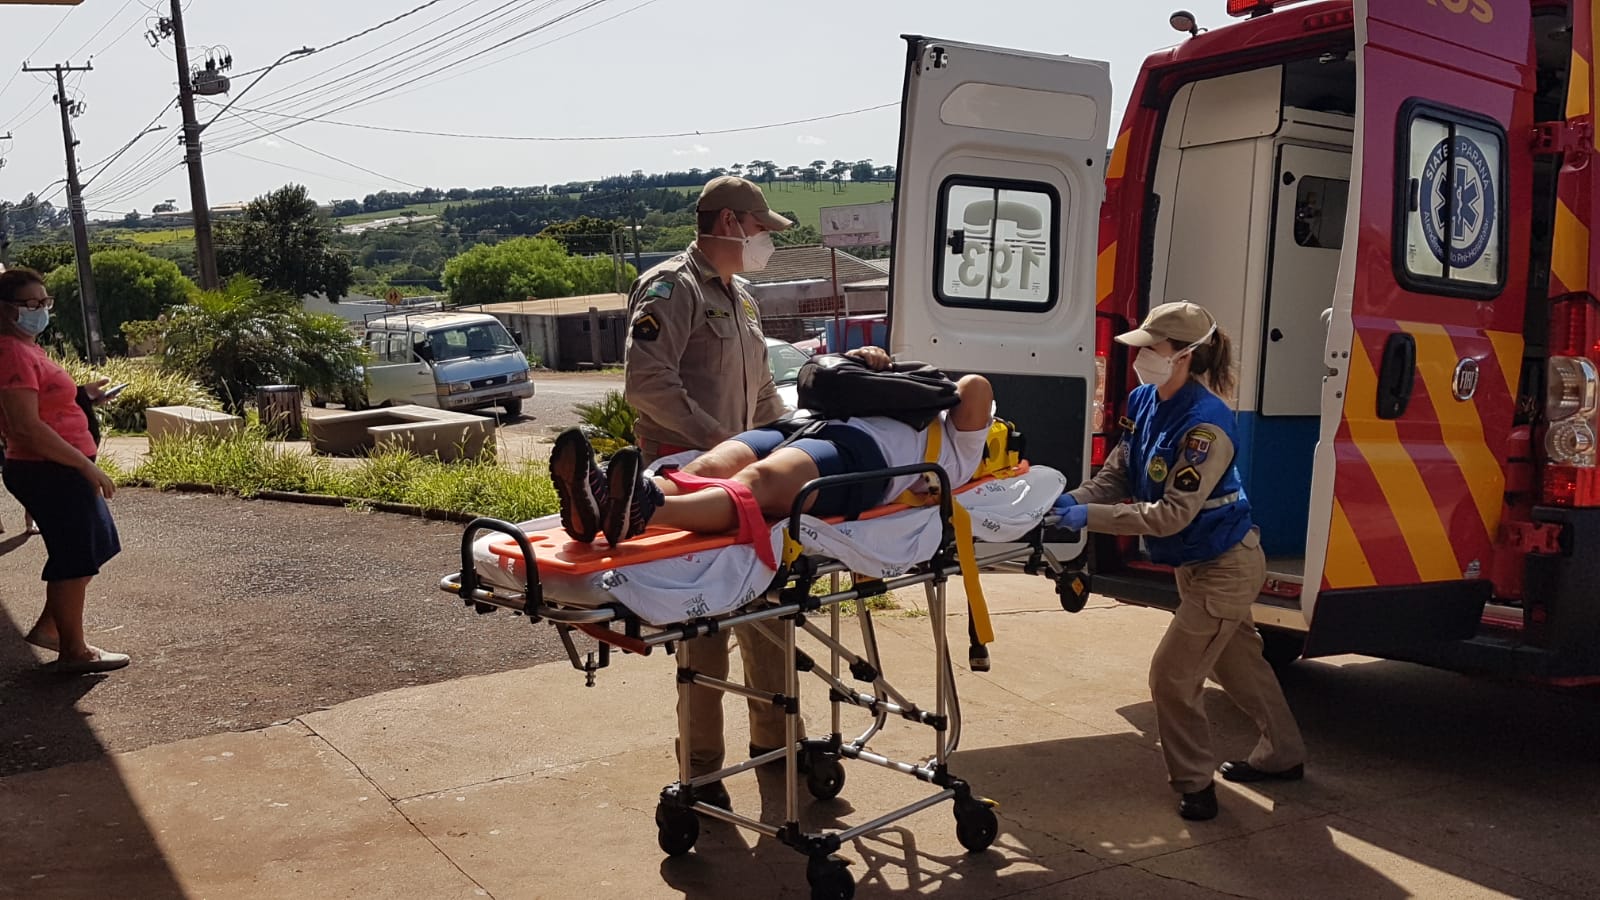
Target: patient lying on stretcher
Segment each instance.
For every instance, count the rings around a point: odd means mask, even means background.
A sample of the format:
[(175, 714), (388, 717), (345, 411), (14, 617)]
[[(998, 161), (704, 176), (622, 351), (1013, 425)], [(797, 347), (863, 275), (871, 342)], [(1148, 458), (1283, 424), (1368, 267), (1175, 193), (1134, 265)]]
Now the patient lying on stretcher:
[[(674, 473), (648, 477), (637, 448), (619, 450), (604, 470), (598, 466), (587, 440), (577, 428), (558, 436), (549, 467), (559, 497), (562, 526), (575, 541), (590, 543), (602, 532), (613, 546), (656, 525), (707, 534), (749, 530), (753, 516), (777, 518), (787, 515), (804, 484), (821, 476), (885, 469), (924, 462), (930, 429), (943, 429), (938, 465), (958, 480), (977, 470), (992, 420), (993, 392), (988, 380), (972, 374), (958, 380), (958, 405), (942, 413), (927, 431), (920, 432), (894, 418), (870, 416), (824, 421), (816, 431), (780, 447), (787, 435), (772, 427), (736, 434)], [(911, 475), (823, 489), (806, 506), (814, 516), (853, 516), (894, 499), (907, 490), (926, 490), (921, 476)], [(880, 348), (866, 347), (849, 353), (880, 371), (891, 363), (889, 355)]]

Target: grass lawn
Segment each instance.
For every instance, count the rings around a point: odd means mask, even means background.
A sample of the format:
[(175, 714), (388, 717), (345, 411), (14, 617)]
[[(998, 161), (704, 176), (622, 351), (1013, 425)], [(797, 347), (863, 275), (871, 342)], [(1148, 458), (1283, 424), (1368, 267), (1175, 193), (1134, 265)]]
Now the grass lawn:
[(115, 228), (94, 228), (94, 237), (107, 240), (126, 241), (139, 245), (149, 246), (193, 241), (193, 228), (178, 228), (154, 230)]
[[(800, 183), (776, 182), (761, 185), (769, 204), (774, 210), (787, 215), (799, 224), (820, 227), (820, 208), (886, 201), (894, 198), (894, 186), (893, 182), (843, 183), (837, 186), (831, 183), (808, 185)], [(701, 188), (685, 187), (677, 190), (698, 194)]]

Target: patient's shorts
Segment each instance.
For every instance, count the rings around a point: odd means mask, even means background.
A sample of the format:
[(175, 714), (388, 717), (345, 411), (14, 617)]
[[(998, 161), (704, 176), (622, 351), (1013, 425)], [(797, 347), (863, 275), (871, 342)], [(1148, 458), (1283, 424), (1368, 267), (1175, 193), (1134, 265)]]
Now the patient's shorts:
[[(811, 436), (796, 440), (788, 445), (806, 453), (817, 465), (820, 475), (825, 476), (885, 469), (887, 464), (876, 442), (863, 430), (836, 423), (827, 423)], [(809, 513), (821, 517), (842, 516), (851, 518), (886, 502), (890, 478), (823, 488)], [(785, 440), (785, 433), (774, 427), (744, 432), (731, 438), (748, 446), (761, 458), (768, 456)]]

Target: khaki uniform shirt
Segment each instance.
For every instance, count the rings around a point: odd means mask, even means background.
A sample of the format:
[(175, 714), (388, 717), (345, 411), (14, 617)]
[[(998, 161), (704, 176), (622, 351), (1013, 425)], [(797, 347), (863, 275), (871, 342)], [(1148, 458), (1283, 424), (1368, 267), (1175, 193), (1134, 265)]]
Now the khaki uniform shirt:
[(626, 343), (624, 397), (639, 412), (635, 432), (641, 442), (663, 443), (690, 449), (707, 450), (736, 433), (772, 423), (785, 412), (771, 374), (756, 301), (738, 284), (726, 284), (694, 243), (686, 252), (644, 273), (632, 286), (629, 302), (629, 333)]

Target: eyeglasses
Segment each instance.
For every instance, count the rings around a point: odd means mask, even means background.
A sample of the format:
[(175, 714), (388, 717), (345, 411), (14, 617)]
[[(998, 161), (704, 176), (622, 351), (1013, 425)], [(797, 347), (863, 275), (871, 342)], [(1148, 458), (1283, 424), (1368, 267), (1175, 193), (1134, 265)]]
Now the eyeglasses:
[(48, 295), (42, 298), (23, 300), (10, 300), (5, 302), (15, 306), (20, 306), (32, 310), (43, 309), (48, 310), (53, 308), (55, 298)]

